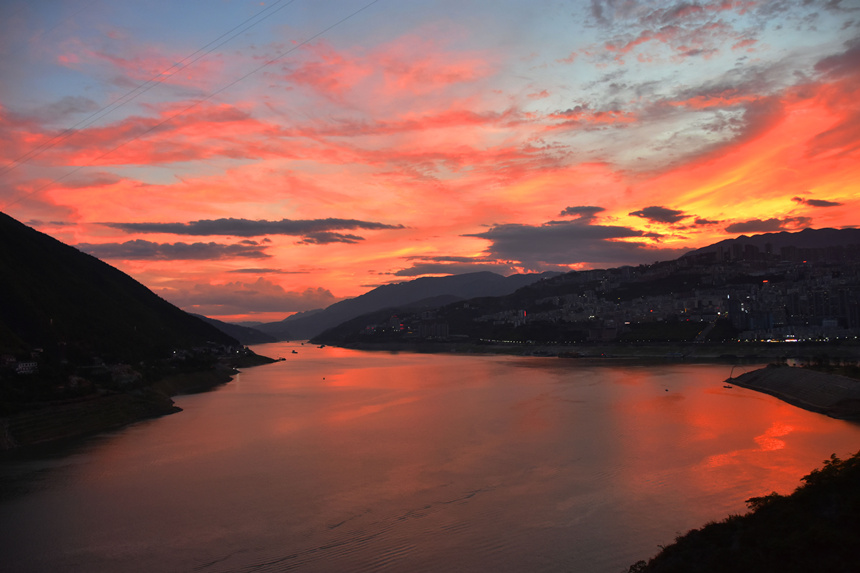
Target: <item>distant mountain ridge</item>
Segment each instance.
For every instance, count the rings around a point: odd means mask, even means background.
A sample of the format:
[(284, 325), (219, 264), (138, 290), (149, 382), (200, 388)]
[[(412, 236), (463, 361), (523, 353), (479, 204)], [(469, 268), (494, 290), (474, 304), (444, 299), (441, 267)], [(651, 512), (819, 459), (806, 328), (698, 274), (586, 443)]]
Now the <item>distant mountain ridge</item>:
[(754, 245), (763, 251), (769, 244), (777, 254), (781, 248), (790, 247), (809, 249), (837, 247), (844, 247), (852, 245), (860, 245), (860, 229), (853, 228), (843, 229), (826, 228), (818, 229), (808, 228), (798, 232), (792, 232), (786, 231), (748, 236), (744, 235), (731, 239), (724, 240), (693, 251), (685, 256), (714, 252), (721, 248), (725, 249), (737, 244), (742, 245)]
[(492, 272), (484, 271), (443, 277), (424, 277), (406, 282), (381, 286), (355, 298), (344, 300), (318, 311), (310, 311), (299, 317), (290, 317), (282, 321), (258, 325), (256, 329), (281, 339), (310, 339), (328, 329), (358, 316), (386, 308), (408, 306), (439, 297), (447, 297), (440, 304), (448, 303), (454, 300), (490, 296), (504, 296), (534, 282), (562, 274), (557, 272), (548, 272), (537, 274), (519, 274), (506, 277)]
[(42, 348), (46, 351), (62, 352), (68, 357), (94, 355), (119, 361), (137, 361), (158, 355), (165, 355), (175, 349), (205, 345), (210, 342), (223, 345), (239, 345), (237, 340), (209, 324), (169, 303), (121, 271), (93, 257), (23, 224), (0, 212), (0, 348), (8, 352), (16, 352), (29, 348)]
[(590, 342), (661, 342), (724, 341), (759, 336), (776, 337), (789, 336), (818, 341), (829, 327), (831, 336), (854, 336), (860, 332), (860, 231), (853, 229), (811, 229), (796, 233), (778, 233), (727, 240), (671, 260), (645, 265), (574, 271), (525, 286), (508, 295), (437, 305), (432, 313), (418, 312), (402, 304), (366, 313), (327, 330), (314, 338), (313, 342), (335, 345), (391, 344), (395, 345), (459, 341), (473, 343), (564, 344)]
[(252, 327), (229, 323), (203, 316), (192, 312), (191, 315), (197, 317), (239, 341), (241, 344), (246, 345), (268, 343), (277, 341), (276, 338)]

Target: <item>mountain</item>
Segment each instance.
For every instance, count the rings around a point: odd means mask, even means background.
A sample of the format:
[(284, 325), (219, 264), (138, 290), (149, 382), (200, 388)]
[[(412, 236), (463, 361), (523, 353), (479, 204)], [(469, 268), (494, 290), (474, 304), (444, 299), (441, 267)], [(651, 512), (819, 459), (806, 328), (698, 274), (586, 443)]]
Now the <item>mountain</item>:
[[(300, 316), (292, 316), (282, 321), (259, 325), (257, 329), (280, 339), (310, 339), (327, 329), (364, 314), (387, 308), (407, 306), (436, 297), (452, 297), (459, 299), (493, 296), (503, 296), (542, 279), (556, 276), (562, 273), (520, 274), (506, 277), (492, 272), (478, 272), (442, 277), (425, 277), (406, 282), (381, 286), (357, 297), (338, 302), (320, 311), (310, 311)], [(444, 302), (451, 302), (449, 298)]]
[(693, 251), (684, 256), (695, 256), (701, 254), (717, 252), (721, 250), (730, 252), (735, 245), (742, 248), (746, 245), (751, 245), (766, 253), (769, 248), (773, 254), (779, 254), (781, 249), (789, 248), (802, 249), (823, 249), (845, 247), (860, 245), (860, 228), (837, 229), (831, 228), (815, 229), (810, 228), (797, 232), (790, 232), (786, 231), (749, 236), (743, 235), (733, 239), (727, 239)]
[(192, 313), (192, 316), (197, 317), (220, 330), (224, 333), (234, 338), (244, 345), (259, 344), (278, 341), (276, 338), (261, 331), (255, 328), (225, 322), (200, 315)]
[(239, 341), (211, 325), (177, 308), (119, 270), (93, 257), (33, 229), (0, 212), (0, 348), (0, 352), (19, 352), (25, 349), (41, 348), (47, 354), (62, 354), (65, 360), (80, 362), (94, 356), (115, 362), (133, 363), (156, 357), (165, 357), (175, 349), (204, 346), (208, 343), (237, 346)]
[(719, 243), (676, 259), (647, 265), (572, 272), (532, 283), (504, 296), (483, 297), (437, 306), (429, 313), (395, 304), (348, 320), (314, 337), (315, 344), (418, 344), (423, 342), (454, 341), (485, 344), (578, 344), (586, 342), (640, 343), (721, 342), (729, 340), (789, 339), (814, 340), (857, 337), (860, 330), (860, 231), (826, 229), (745, 237)]

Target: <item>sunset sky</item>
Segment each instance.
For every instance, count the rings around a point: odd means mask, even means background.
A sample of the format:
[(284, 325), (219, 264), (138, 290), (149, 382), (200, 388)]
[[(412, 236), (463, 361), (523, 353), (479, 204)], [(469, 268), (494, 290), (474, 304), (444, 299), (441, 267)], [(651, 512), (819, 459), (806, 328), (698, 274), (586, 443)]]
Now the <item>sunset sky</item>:
[(672, 259), (694, 248), (743, 234), (860, 225), (860, 0), (663, 1), (347, 0), (150, 0), (0, 1), (0, 211), (118, 267), (183, 309), (227, 320), (278, 320), (298, 311), (323, 307), (383, 284), (427, 276), (487, 270), (504, 273), (608, 267)]

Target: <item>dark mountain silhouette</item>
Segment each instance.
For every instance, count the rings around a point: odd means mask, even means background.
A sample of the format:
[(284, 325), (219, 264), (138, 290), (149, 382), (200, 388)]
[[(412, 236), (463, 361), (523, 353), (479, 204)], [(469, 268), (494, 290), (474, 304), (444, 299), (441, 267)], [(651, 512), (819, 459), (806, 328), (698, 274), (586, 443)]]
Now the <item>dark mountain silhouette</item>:
[(801, 249), (823, 249), (835, 247), (844, 247), (852, 245), (860, 245), (860, 229), (836, 229), (832, 228), (814, 229), (809, 228), (798, 232), (786, 232), (768, 233), (750, 236), (742, 235), (736, 238), (724, 240), (693, 251), (684, 256), (694, 256), (700, 254), (715, 252), (722, 247), (724, 249), (731, 249), (733, 245), (752, 245), (764, 252), (769, 244), (774, 253), (779, 253), (780, 249), (790, 247)]
[[(259, 325), (257, 329), (283, 340), (290, 339), (310, 339), (327, 329), (364, 314), (386, 308), (410, 306), (421, 301), (443, 296), (459, 299), (492, 296), (503, 296), (542, 279), (560, 275), (553, 272), (504, 276), (490, 272), (478, 272), (442, 277), (425, 277), (402, 283), (381, 286), (357, 297), (338, 302), (321, 311), (312, 311), (277, 322)], [(445, 304), (453, 299), (447, 298)]]
[(225, 322), (200, 315), (191, 313), (194, 316), (214, 326), (226, 334), (237, 340), (243, 345), (260, 344), (278, 341), (276, 338), (261, 331), (255, 328)]
[(211, 325), (175, 307), (124, 273), (93, 257), (33, 229), (0, 212), (0, 342), (5, 352), (15, 352), (25, 348), (42, 348), (47, 353), (61, 353), (65, 359), (75, 361), (97, 356), (106, 360), (131, 362), (166, 356), (175, 349), (205, 345), (210, 342), (223, 345), (239, 345), (238, 341)]
[[(350, 319), (315, 336), (313, 342), (329, 344), (405, 343), (435, 342), (439, 340), (504, 341), (522, 344), (549, 344), (595, 342), (721, 342), (749, 332), (784, 328), (814, 339), (826, 323), (844, 329), (860, 329), (860, 229), (823, 229), (789, 233), (778, 233), (732, 239), (687, 254), (675, 260), (644, 265), (571, 272), (535, 282), (503, 296), (476, 297), (467, 301), (436, 305), (433, 313), (418, 312), (406, 305), (390, 305)], [(824, 290), (818, 276), (825, 275), (834, 278)], [(764, 282), (768, 284), (766, 295), (758, 296)], [(734, 307), (733, 302), (742, 300), (744, 305)]]

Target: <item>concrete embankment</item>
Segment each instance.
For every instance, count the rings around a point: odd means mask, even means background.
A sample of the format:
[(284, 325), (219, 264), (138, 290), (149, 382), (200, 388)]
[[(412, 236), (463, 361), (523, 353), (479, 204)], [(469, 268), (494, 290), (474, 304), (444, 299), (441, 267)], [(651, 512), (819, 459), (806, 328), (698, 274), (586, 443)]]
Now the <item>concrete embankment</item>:
[(798, 407), (825, 414), (832, 417), (844, 419), (860, 420), (860, 380), (838, 375), (825, 373), (798, 367), (779, 366), (758, 369), (728, 380), (732, 384), (770, 394)]

